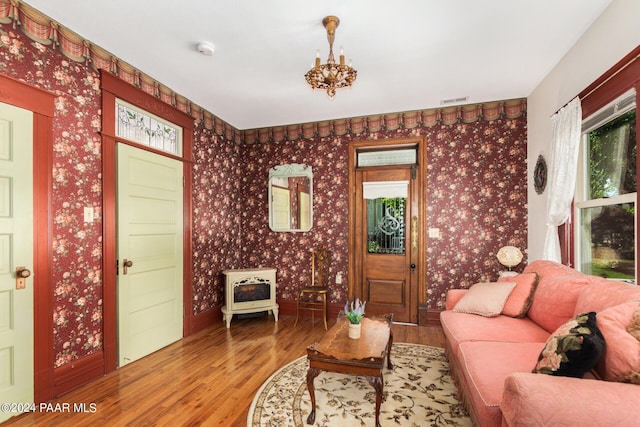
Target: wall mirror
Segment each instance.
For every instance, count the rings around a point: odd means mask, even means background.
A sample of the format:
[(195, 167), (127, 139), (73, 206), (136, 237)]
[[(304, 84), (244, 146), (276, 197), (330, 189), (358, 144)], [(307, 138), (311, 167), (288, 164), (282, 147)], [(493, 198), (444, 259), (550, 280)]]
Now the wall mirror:
[(313, 184), (312, 167), (302, 164), (286, 164), (276, 166), (270, 169), (269, 174), (268, 194), (269, 206), (269, 226), (273, 231), (284, 232), (299, 232), (308, 231), (312, 228), (313, 211)]

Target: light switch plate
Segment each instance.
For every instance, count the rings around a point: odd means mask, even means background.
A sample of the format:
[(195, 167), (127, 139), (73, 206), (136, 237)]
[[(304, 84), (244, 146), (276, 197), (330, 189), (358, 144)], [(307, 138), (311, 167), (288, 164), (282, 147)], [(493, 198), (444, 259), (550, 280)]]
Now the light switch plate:
[(93, 207), (84, 207), (84, 222), (88, 223), (92, 223), (94, 220), (94, 212)]

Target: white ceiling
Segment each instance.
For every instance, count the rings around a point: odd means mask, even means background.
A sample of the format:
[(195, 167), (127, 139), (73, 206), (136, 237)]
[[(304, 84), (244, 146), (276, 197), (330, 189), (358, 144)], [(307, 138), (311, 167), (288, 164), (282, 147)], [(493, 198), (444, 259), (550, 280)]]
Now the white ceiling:
[[(472, 103), (527, 97), (612, 0), (400, 0), (393, 2), (386, 0), (234, 0), (120, 0), (98, 1), (76, 0), (27, 0), (26, 2), (71, 30), (126, 62), (240, 130), (325, 120), (442, 107), (441, 100), (465, 97)], [(343, 46), (345, 55), (359, 72), (353, 88), (339, 90), (333, 101), (322, 91), (311, 91), (304, 78), (319, 48), (324, 63), (328, 54), (326, 32), (321, 22), (326, 15), (337, 15), (341, 21), (336, 33), (335, 50)], [(195, 47), (202, 41), (214, 43), (214, 56), (202, 56)]]

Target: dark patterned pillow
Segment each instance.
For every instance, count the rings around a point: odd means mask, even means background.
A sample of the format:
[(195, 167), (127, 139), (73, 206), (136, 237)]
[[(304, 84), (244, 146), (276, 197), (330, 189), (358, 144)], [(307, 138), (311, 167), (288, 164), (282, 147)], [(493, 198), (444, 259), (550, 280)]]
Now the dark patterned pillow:
[(596, 324), (596, 312), (589, 312), (580, 314), (557, 329), (547, 341), (532, 372), (560, 376), (564, 376), (581, 378), (597, 364), (605, 350), (605, 339)]

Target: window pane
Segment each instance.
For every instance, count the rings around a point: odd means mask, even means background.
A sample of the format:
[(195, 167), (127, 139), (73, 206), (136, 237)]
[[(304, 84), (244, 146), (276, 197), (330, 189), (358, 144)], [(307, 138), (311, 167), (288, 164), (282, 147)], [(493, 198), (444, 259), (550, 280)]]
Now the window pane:
[(181, 155), (181, 150), (182, 128), (135, 107), (117, 98), (116, 103), (116, 135), (162, 151), (177, 155)]
[(405, 198), (378, 198), (376, 199), (367, 199), (368, 235), (368, 252), (382, 254), (405, 254)]
[(587, 199), (598, 199), (636, 192), (636, 136), (635, 127), (636, 113), (634, 109), (588, 133), (588, 150), (589, 156), (587, 165), (589, 180)]
[(580, 209), (581, 221), (581, 271), (588, 274), (592, 274), (613, 279), (622, 279), (635, 280), (635, 206), (632, 202), (598, 207)]
[(358, 167), (371, 166), (391, 165), (404, 164), (416, 164), (417, 157), (417, 153), (416, 149), (404, 149), (400, 150), (385, 150), (372, 152), (368, 151), (358, 152)]

